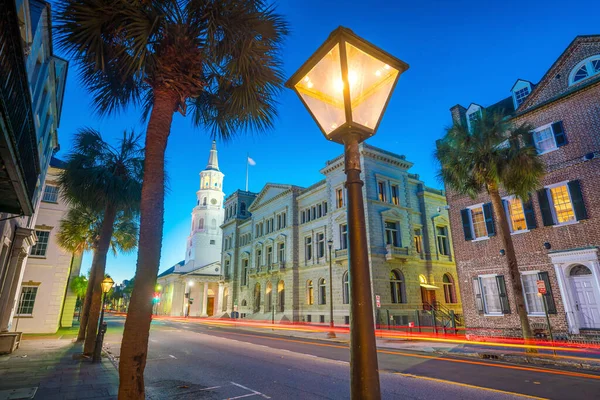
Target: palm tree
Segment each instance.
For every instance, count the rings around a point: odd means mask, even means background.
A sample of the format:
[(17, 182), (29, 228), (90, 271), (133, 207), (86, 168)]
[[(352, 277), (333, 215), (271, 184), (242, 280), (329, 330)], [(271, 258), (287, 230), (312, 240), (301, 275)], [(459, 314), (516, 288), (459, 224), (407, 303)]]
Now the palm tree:
[(85, 276), (81, 275), (73, 278), (70, 282), (69, 286), (71, 290), (77, 297), (76, 302), (76, 306), (79, 310), (78, 315), (78, 322), (81, 318), (81, 311), (82, 302), (86, 294), (88, 286), (88, 280)]
[(502, 113), (489, 113), (482, 110), (481, 116), (471, 122), (471, 129), (457, 121), (448, 129), (445, 137), (438, 142), (435, 155), (441, 166), (439, 175), (450, 189), (460, 194), (465, 194), (474, 198), (486, 190), (491, 199), (493, 211), (499, 223), (501, 237), (504, 245), (509, 275), (524, 339), (528, 343), (533, 337), (528, 319), (518, 265), (507, 218), (500, 195), (501, 188), (523, 200), (527, 200), (531, 191), (535, 190), (544, 174), (544, 166), (534, 147), (529, 145), (531, 127), (527, 125), (514, 126)]
[(262, 0), (65, 0), (58, 7), (56, 28), (59, 45), (79, 64), (83, 84), (92, 92), (96, 109), (102, 114), (114, 112), (132, 104), (143, 104), (149, 119), (146, 135), (146, 161), (142, 193), (140, 237), (136, 274), (137, 278), (123, 335), (120, 363), (120, 398), (144, 398), (143, 374), (146, 362), (148, 338), (152, 308), (151, 300), (159, 265), (163, 227), (164, 197), (164, 156), (174, 112), (185, 114), (190, 105), (194, 124), (206, 127), (212, 136), (228, 140), (240, 131), (262, 132), (272, 127), (275, 115), (276, 96), (284, 85), (280, 47), (288, 31), (287, 23), (272, 7)]
[[(64, 249), (75, 254), (90, 250), (95, 251), (102, 224), (102, 213), (80, 205), (74, 205), (60, 222), (60, 227), (57, 237), (59, 245)], [(137, 247), (138, 225), (132, 213), (118, 212), (110, 244), (114, 256), (119, 252), (126, 253), (133, 251)], [(83, 284), (79, 282), (85, 280), (84, 294), (78, 295), (80, 299), (84, 299), (79, 315), (80, 326), (77, 340), (84, 340), (86, 335), (88, 317), (92, 296), (92, 285), (88, 285), (88, 279), (83, 276), (76, 278), (78, 287)], [(94, 275), (94, 271), (90, 269), (90, 280)]]
[(102, 299), (101, 282), (104, 278), (107, 254), (111, 245), (111, 241), (119, 213), (132, 214), (139, 207), (143, 169), (143, 152), (139, 144), (140, 138), (132, 132), (125, 132), (117, 147), (113, 147), (104, 141), (98, 131), (88, 128), (77, 131), (72, 151), (67, 155), (65, 168), (58, 177), (62, 196), (69, 204), (84, 206), (102, 214), (102, 219), (98, 226), (94, 249), (90, 282), (91, 297), (84, 346), (84, 354), (91, 354), (94, 348)]

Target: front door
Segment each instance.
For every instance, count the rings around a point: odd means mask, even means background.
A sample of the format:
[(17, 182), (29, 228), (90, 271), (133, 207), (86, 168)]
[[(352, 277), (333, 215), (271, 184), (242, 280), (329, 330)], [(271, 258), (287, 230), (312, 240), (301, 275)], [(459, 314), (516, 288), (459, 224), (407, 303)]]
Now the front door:
[(580, 276), (572, 276), (572, 286), (574, 291), (575, 303), (575, 309), (579, 320), (580, 328), (596, 329), (600, 329), (600, 306), (595, 292), (592, 275), (584, 275)]
[(429, 290), (423, 287), (421, 287), (421, 293), (423, 305), (423, 309), (428, 311), (435, 307), (436, 300), (435, 291), (433, 290)]
[(214, 314), (214, 297), (208, 297), (207, 302), (207, 315), (209, 316), (213, 316)]

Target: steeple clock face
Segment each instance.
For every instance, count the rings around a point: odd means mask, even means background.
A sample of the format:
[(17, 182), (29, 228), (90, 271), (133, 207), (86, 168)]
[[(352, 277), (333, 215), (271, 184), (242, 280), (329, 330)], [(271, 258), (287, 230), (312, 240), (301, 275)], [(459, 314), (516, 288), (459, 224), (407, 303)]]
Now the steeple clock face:
[(213, 205), (216, 205), (217, 204), (217, 200), (213, 198), (211, 201), (212, 206)]

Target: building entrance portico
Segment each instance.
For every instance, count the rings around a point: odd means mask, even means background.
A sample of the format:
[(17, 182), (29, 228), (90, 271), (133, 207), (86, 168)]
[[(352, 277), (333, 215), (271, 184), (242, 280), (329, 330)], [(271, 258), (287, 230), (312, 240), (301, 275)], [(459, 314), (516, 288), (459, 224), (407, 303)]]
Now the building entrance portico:
[(581, 329), (589, 329), (600, 330), (600, 263), (598, 259), (598, 249), (594, 247), (578, 249), (567, 251), (562, 251), (548, 254), (554, 265), (568, 323), (569, 332), (573, 334), (579, 334)]

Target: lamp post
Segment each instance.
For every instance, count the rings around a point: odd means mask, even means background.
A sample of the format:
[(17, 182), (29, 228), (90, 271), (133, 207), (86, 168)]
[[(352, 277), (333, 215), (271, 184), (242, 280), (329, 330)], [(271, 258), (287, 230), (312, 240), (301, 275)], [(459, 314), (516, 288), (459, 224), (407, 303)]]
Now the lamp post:
[(359, 37), (347, 28), (339, 27), (331, 33), (329, 37), (286, 83), (286, 87), (295, 91), (327, 139), (344, 145), (346, 184), (348, 199), (347, 213), (350, 257), (351, 319), (351, 399), (381, 399), (373, 314), (373, 306), (362, 188), (364, 184), (360, 177), (361, 170), (359, 144), (375, 134), (392, 92), (402, 72), (408, 69), (407, 64)]
[(330, 330), (327, 335), (328, 338), (336, 338), (336, 335), (334, 331), (333, 308), (333, 301), (332, 280), (333, 282), (332, 275), (332, 252), (333, 240), (329, 238), (328, 242), (329, 256), (329, 282), (330, 304)]
[(101, 361), (101, 352), (103, 344), (104, 335), (106, 331), (106, 323), (103, 322), (104, 316), (104, 312), (106, 297), (106, 295), (114, 285), (114, 281), (108, 275), (101, 283), (101, 287), (103, 294), (101, 309), (101, 313), (99, 323), (98, 333), (96, 339), (93, 357), (91, 362), (96, 363)]

